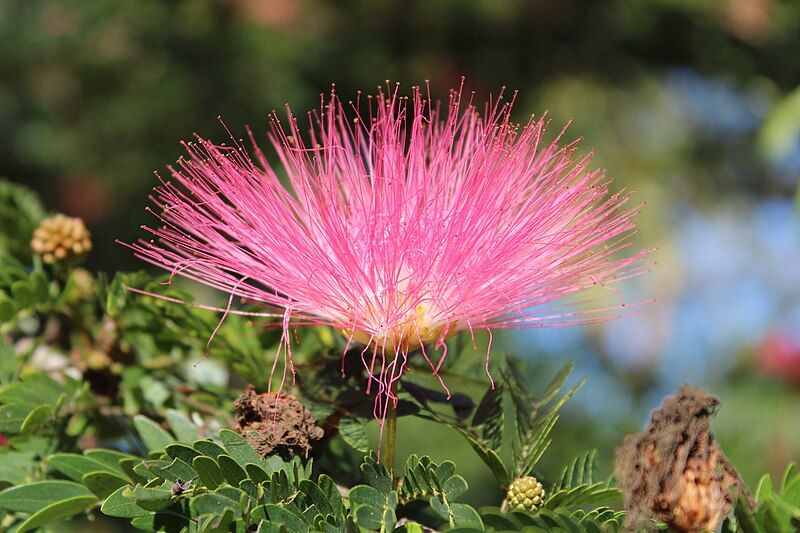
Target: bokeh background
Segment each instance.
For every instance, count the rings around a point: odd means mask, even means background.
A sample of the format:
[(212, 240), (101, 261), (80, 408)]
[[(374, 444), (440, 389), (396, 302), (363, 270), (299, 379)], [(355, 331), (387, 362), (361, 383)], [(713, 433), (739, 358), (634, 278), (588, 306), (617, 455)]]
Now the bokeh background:
[[(572, 120), (569, 136), (584, 137), (583, 148), (596, 148), (595, 160), (619, 185), (635, 189), (635, 200), (646, 203), (638, 236), (641, 246), (658, 246), (651, 256), (652, 272), (624, 286), (627, 301), (655, 299), (634, 316), (598, 327), (535, 331), (502, 336), (495, 349), (513, 352), (531, 361), (534, 381), (543, 381), (568, 359), (576, 360), (575, 378), (589, 381), (571, 404), (556, 433), (558, 447), (545, 458), (544, 469), (561, 464), (574, 452), (598, 447), (606, 469), (621, 435), (639, 428), (664, 396), (685, 382), (708, 388), (723, 400), (714, 428), (726, 452), (751, 484), (762, 471), (776, 472), (800, 456), (800, 230), (797, 196), (800, 148), (800, 2), (775, 0), (393, 0), (3, 0), (0, 4), (0, 175), (40, 191), (50, 209), (85, 218), (96, 243), (89, 267), (111, 271), (140, 267), (113, 240), (139, 238), (148, 193), (155, 182), (152, 173), (180, 155), (179, 141), (197, 133), (222, 141), (226, 136), (218, 115), (237, 133), (247, 124), (264, 133), (267, 114), (289, 102), (297, 112), (316, 106), (333, 81), (342, 96), (370, 89), (390, 78), (410, 86), (430, 78), (433, 92), (443, 96), (466, 75), (467, 87), (482, 96), (506, 86), (519, 91), (516, 117), (547, 111), (556, 126)], [(455, 460), (470, 479), (473, 502), (485, 500), (489, 475), (462, 442), (438, 431), (405, 431), (401, 420), (401, 449)]]

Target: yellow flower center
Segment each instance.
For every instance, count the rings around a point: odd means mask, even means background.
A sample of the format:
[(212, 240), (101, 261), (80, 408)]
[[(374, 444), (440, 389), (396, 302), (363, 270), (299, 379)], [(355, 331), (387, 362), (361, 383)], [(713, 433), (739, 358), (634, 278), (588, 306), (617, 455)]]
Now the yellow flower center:
[(387, 328), (382, 325), (372, 331), (348, 328), (339, 330), (342, 335), (357, 342), (380, 349), (395, 350), (410, 352), (424, 344), (436, 342), (443, 338), (448, 338), (457, 332), (457, 322), (433, 322), (430, 304), (421, 303), (416, 306), (414, 313), (408, 312), (405, 320), (397, 322), (394, 326)]

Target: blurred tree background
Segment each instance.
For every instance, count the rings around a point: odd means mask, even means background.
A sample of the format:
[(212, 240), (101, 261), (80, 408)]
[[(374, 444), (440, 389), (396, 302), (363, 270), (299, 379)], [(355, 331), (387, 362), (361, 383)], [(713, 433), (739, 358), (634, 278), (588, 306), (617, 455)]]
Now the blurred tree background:
[[(433, 92), (442, 97), (466, 75), (466, 87), (481, 98), (504, 85), (519, 92), (516, 117), (548, 111), (555, 129), (572, 119), (568, 137), (584, 137), (582, 145), (620, 186), (635, 188), (634, 200), (646, 203), (639, 236), (643, 246), (657, 245), (651, 274), (632, 280), (623, 288), (628, 302), (655, 299), (631, 317), (602, 326), (506, 334), (495, 348), (524, 355), (545, 380), (566, 359), (576, 359), (576, 377), (589, 379), (556, 434), (561, 462), (574, 452), (598, 447), (607, 464), (622, 434), (639, 427), (661, 398), (683, 382), (705, 386), (721, 398), (723, 408), (714, 425), (720, 442), (751, 483), (762, 470), (777, 471), (800, 456), (800, 230), (796, 199), (800, 160), (800, 3), (786, 0), (405, 0), (3, 0), (0, 4), (0, 175), (28, 185), (44, 195), (48, 208), (86, 219), (96, 246), (88, 266), (111, 271), (141, 266), (113, 241), (139, 238), (154, 172), (181, 154), (178, 142), (196, 133), (223, 142), (227, 134), (216, 118), (221, 116), (237, 136), (249, 123), (264, 141), (267, 114), (289, 102), (297, 113), (316, 106), (333, 82), (343, 98), (394, 79), (408, 86), (430, 79)], [(441, 433), (404, 431), (400, 426), (402, 449), (451, 459), (468, 469), (471, 450), (443, 450)], [(481, 501), (480, 477), (490, 475), (472, 460), (473, 500)], [(592, 432), (572, 430), (589, 421)]]

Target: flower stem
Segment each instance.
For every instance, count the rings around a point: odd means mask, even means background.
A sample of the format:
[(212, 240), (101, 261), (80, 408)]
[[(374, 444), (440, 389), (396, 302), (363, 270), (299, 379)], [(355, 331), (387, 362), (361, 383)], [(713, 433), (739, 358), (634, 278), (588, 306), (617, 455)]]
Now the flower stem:
[[(389, 403), (384, 424), (383, 439), (380, 450), (380, 461), (389, 472), (391, 474), (394, 468), (396, 451), (397, 419), (397, 412), (394, 404), (390, 398)], [(397, 392), (398, 380), (393, 383), (391, 387), (392, 395), (396, 397)]]

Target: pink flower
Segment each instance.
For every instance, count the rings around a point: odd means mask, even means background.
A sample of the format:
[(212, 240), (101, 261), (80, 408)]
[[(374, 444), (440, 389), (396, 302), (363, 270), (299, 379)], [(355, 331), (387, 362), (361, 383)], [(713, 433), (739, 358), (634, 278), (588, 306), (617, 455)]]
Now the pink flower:
[(800, 384), (800, 343), (784, 332), (777, 330), (768, 333), (756, 347), (756, 362), (761, 371), (773, 377), (794, 385)]
[[(484, 106), (482, 112), (470, 102), (463, 104), (461, 91), (452, 91), (444, 113), (415, 87), (411, 99), (399, 95), (397, 87), (343, 106), (334, 93), (320, 110), (309, 113), (307, 132), (287, 107), (288, 124), (272, 114), (270, 139), (281, 165), (272, 166), (247, 130), (254, 148), (251, 157), (240, 140), (227, 147), (201, 139), (185, 145), (188, 156), (169, 169), (174, 179), (155, 189), (162, 227), (148, 229), (159, 240), (130, 244), (139, 258), (230, 294), (229, 308), (234, 296), (273, 310), (264, 315), (282, 318), (284, 355), (292, 372), (289, 328), (305, 324), (327, 325), (339, 329), (351, 343), (364, 345), (361, 357), (377, 388), (376, 415), (382, 418), (389, 400), (396, 401), (390, 387), (400, 378), (410, 353), (418, 349), (436, 375), (446, 355), (445, 340), (457, 332), (566, 325), (609, 319), (623, 306), (616, 291), (596, 291), (616, 298), (611, 305), (548, 307), (554, 302), (641, 272), (643, 252), (627, 253), (635, 227), (636, 210), (626, 210), (627, 193), (608, 194), (608, 183), (601, 171), (588, 169), (589, 156), (574, 158), (575, 143), (563, 147), (544, 141), (545, 122), (532, 118), (523, 126), (510, 120), (512, 105), (500, 97)], [(436, 361), (429, 347), (442, 350)]]

